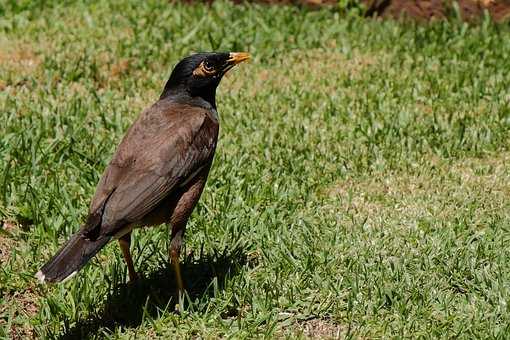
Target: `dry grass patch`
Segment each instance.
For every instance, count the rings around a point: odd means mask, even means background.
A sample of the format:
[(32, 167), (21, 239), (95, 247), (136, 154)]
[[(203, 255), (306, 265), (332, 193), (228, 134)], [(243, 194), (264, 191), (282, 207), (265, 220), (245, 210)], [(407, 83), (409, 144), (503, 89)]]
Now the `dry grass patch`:
[(8, 333), (10, 339), (36, 339), (36, 333), (34, 328), (28, 323), (19, 323), (17, 319), (29, 319), (35, 316), (38, 312), (38, 303), (37, 305), (38, 296), (34, 293), (33, 288), (30, 287), (25, 290), (20, 292), (15, 292), (11, 295), (4, 296), (4, 305), (0, 307), (0, 326), (5, 327), (8, 321), (1, 317), (4, 315), (11, 315), (11, 324)]
[(35, 73), (41, 63), (41, 59), (35, 52), (32, 46), (25, 43), (18, 42), (14, 42), (4, 39), (0, 39), (0, 69), (21, 74), (25, 76), (31, 75)]
[(120, 82), (127, 76), (133, 76), (129, 73), (133, 71), (133, 69), (131, 66), (131, 60), (127, 58), (117, 58), (111, 53), (104, 52), (94, 58), (94, 61), (97, 65), (99, 69), (99, 79), (96, 79), (97, 86), (100, 88), (106, 88), (114, 86), (118, 86)]
[(331, 320), (325, 319), (313, 318), (315, 319), (304, 320), (294, 323), (290, 326), (286, 327), (283, 332), (286, 337), (290, 338), (319, 339), (340, 339), (344, 337), (346, 329), (345, 329)]
[(10, 330), (9, 332), (9, 336), (11, 340), (16, 340), (33, 339), (37, 339), (37, 336), (35, 332), (34, 328), (26, 326), (12, 325)]
[(332, 213), (336, 214), (343, 223), (351, 221), (353, 217), (365, 219), (367, 225), (377, 225), (389, 220), (397, 220), (399, 224), (405, 225), (414, 224), (418, 219), (427, 218), (445, 220), (460, 212), (471, 210), (474, 216), (479, 216), (507, 210), (508, 206), (507, 199), (510, 195), (508, 163), (510, 159), (510, 155), (507, 153), (480, 159), (472, 158), (450, 163), (445, 160), (430, 159), (427, 163), (427, 167), (421, 167), (419, 173), (392, 172), (376, 174), (368, 177), (358, 179), (350, 178), (340, 182), (328, 189), (326, 194), (332, 199), (325, 209)]
[(130, 66), (130, 60), (128, 59), (120, 59), (120, 60), (113, 64), (110, 68), (110, 78), (112, 78), (116, 79), (120, 77), (124, 74), (126, 73)]
[(17, 227), (15, 223), (11, 221), (3, 221), (1, 225), (0, 240), (0, 264), (4, 264), (8, 262), (10, 258), (11, 254), (11, 250), (15, 242), (10, 236), (14, 232)]

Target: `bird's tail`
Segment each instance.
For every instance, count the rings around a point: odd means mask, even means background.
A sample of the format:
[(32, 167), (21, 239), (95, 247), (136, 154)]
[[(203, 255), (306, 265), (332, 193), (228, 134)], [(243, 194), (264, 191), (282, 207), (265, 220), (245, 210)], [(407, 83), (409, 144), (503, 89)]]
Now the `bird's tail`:
[(83, 267), (111, 238), (102, 236), (94, 240), (87, 239), (82, 233), (77, 233), (71, 237), (71, 238), (57, 253), (53, 258), (44, 265), (36, 275), (41, 282), (59, 282), (71, 277)]

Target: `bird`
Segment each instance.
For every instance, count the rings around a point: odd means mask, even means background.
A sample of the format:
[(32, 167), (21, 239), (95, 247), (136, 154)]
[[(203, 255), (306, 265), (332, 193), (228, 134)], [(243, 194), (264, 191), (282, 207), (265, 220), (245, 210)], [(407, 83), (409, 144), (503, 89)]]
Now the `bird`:
[(66, 280), (73, 276), (110, 241), (117, 240), (126, 263), (130, 282), (138, 280), (130, 251), (131, 235), (134, 228), (156, 226), (169, 223), (170, 229), (169, 261), (174, 269), (178, 289), (183, 290), (179, 259), (187, 222), (203, 191), (212, 163), (218, 141), (219, 121), (216, 104), (216, 90), (223, 76), (236, 65), (251, 58), (247, 52), (201, 52), (185, 57), (176, 64), (158, 100), (141, 113), (125, 134), (97, 185), (85, 222), (80, 228), (35, 275), (41, 282), (54, 283)]

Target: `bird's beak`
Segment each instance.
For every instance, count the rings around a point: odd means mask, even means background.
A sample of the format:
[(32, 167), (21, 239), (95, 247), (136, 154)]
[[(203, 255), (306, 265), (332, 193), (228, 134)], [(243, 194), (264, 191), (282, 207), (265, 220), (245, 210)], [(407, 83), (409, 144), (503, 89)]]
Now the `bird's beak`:
[(233, 52), (229, 54), (229, 59), (226, 60), (223, 70), (222, 74), (226, 73), (236, 65), (242, 62), (250, 59), (250, 54), (245, 52)]
[(231, 54), (230, 52), (229, 58), (227, 61), (228, 64), (233, 66), (238, 64), (242, 62), (250, 59), (250, 54), (245, 52), (232, 52)]

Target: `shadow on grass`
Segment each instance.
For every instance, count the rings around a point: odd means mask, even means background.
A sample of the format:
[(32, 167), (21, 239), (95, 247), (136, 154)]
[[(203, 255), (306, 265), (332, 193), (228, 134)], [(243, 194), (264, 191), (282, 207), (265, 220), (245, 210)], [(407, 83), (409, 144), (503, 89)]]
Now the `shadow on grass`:
[[(79, 321), (76, 325), (65, 332), (59, 339), (82, 339), (91, 337), (101, 328), (107, 328), (112, 330), (116, 327), (136, 327), (141, 324), (145, 314), (156, 319), (161, 311), (174, 312), (178, 301), (176, 281), (173, 269), (168, 263), (144, 277), (132, 284), (121, 284), (114, 287), (113, 292), (107, 299), (101, 312), (94, 317)], [(243, 247), (238, 247), (232, 250), (226, 250), (221, 254), (203, 255), (197, 260), (185, 260), (181, 267), (185, 287), (191, 301), (204, 295), (211, 296), (215, 290), (210, 286), (217, 279), (217, 289), (222, 290), (228, 276), (235, 275), (247, 261), (247, 257)]]

